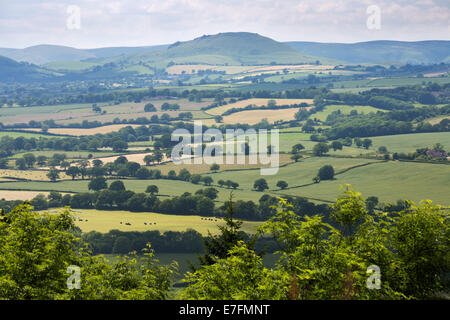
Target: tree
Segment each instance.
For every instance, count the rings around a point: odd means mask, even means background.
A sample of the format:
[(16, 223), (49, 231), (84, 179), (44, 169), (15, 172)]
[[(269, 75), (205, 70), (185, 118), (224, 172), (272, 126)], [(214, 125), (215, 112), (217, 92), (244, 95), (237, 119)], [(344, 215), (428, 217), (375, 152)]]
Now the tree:
[(71, 166), (67, 169), (66, 173), (72, 177), (72, 180), (76, 180), (75, 179), (80, 173), (80, 168), (76, 166)]
[(190, 178), (190, 182), (194, 184), (198, 184), (201, 180), (202, 179), (201, 175), (197, 174), (193, 174)]
[(123, 165), (127, 163), (128, 161), (128, 159), (124, 156), (120, 156), (118, 157), (114, 160), (114, 164), (119, 165)]
[(387, 147), (383, 146), (381, 146), (378, 148), (378, 152), (381, 154), (387, 154), (388, 152)]
[(220, 165), (219, 165), (215, 163), (210, 166), (210, 171), (216, 172), (220, 169)]
[(204, 196), (200, 196), (200, 197), (197, 201), (195, 210), (197, 215), (206, 216), (212, 216), (214, 212), (214, 202), (209, 198)]
[(101, 167), (103, 165), (103, 161), (99, 159), (94, 159), (92, 162), (93, 166), (96, 167)]
[(36, 157), (38, 166), (45, 166), (47, 161), (47, 157), (43, 155), (40, 155)]
[(24, 158), (17, 158), (15, 162), (17, 167), (18, 167), (19, 170), (25, 170), (27, 169), (26, 162)]
[[(0, 228), (2, 236), (0, 240), (0, 300), (70, 300), (139, 299), (158, 300), (167, 299), (176, 267), (174, 265), (166, 267), (160, 266), (158, 260), (154, 259), (153, 252), (149, 246), (143, 251), (144, 255), (137, 260), (126, 257), (120, 257), (118, 261), (108, 264), (104, 258), (90, 256), (87, 243), (73, 232), (76, 228), (70, 209), (65, 209), (57, 214), (39, 213), (33, 211), (30, 205), (25, 204), (15, 207), (7, 216), (0, 213)], [(70, 270), (68, 266), (78, 266), (82, 273), (82, 283), (79, 289), (73, 290), (67, 285)], [(77, 286), (79, 282), (74, 281), (70, 284)]]
[(276, 186), (283, 190), (287, 188), (288, 187), (288, 183), (285, 181), (281, 180), (277, 182)]
[(145, 192), (150, 194), (153, 195), (158, 193), (159, 192), (159, 188), (155, 185), (149, 185), (146, 189), (146, 191)]
[(335, 171), (334, 173), (334, 168), (330, 165), (326, 165), (322, 167), (321, 167), (318, 172), (318, 176), (320, 179), (321, 180), (332, 180), (334, 177)]
[(366, 149), (368, 149), (372, 144), (372, 140), (370, 139), (364, 139), (362, 142), (363, 147)]
[(205, 176), (201, 178), (201, 180), (204, 184), (205, 186), (209, 186), (213, 183), (213, 179), (209, 176)]
[(148, 179), (150, 176), (150, 172), (147, 168), (143, 167), (141, 167), (141, 168), (137, 170), (136, 175), (137, 178), (142, 179)]
[(140, 164), (136, 162), (131, 161), (126, 164), (126, 168), (127, 168), (131, 176), (135, 176), (138, 170), (139, 170), (141, 166)]
[(291, 157), (291, 159), (295, 161), (295, 162), (299, 162), (297, 161), (303, 157), (299, 154), (293, 154)]
[(112, 182), (109, 187), (109, 190), (116, 191), (122, 191), (126, 190), (124, 183), (120, 180), (116, 180)]
[[(205, 247), (205, 254), (199, 257), (199, 261), (201, 265), (210, 265), (214, 264), (217, 258), (221, 259), (229, 257), (229, 250), (239, 242), (247, 240), (244, 234), (240, 230), (243, 222), (234, 219), (235, 213), (233, 209), (233, 201), (232, 203), (233, 195), (231, 191), (229, 200), (226, 204), (226, 212), (223, 218), (225, 225), (218, 225), (220, 232), (219, 236), (215, 237), (208, 230), (208, 237), (204, 237), (203, 240)], [(253, 247), (254, 242), (248, 242), (249, 247)]]
[(212, 187), (208, 187), (210, 188), (201, 189), (196, 192), (196, 194), (205, 196), (206, 197), (212, 200), (216, 199), (218, 194), (218, 190)]
[(147, 155), (143, 158), (145, 159), (143, 159), (147, 166), (150, 166), (151, 163), (155, 161), (155, 159), (153, 155)]
[(267, 182), (264, 178), (259, 178), (261, 179), (257, 179), (254, 183), (253, 188), (260, 192), (265, 190), (268, 189), (269, 189)]
[(331, 149), (332, 147), (334, 151), (341, 150), (343, 149), (343, 144), (339, 141), (333, 141), (331, 144)]
[(102, 177), (96, 177), (92, 179), (91, 180), (88, 185), (88, 189), (91, 190), (97, 191), (108, 188), (107, 187), (107, 185), (106, 178)]
[(319, 142), (314, 146), (313, 151), (314, 155), (318, 156), (322, 156), (329, 151), (329, 145), (323, 142)]
[(36, 162), (36, 158), (33, 153), (27, 153), (23, 155), (23, 159), (25, 160), (26, 165), (30, 168), (32, 168), (35, 162)]
[(52, 182), (56, 182), (56, 180), (60, 178), (59, 175), (59, 171), (56, 169), (52, 168), (52, 170), (51, 168), (47, 174), (47, 176)]
[(373, 213), (375, 209), (379, 202), (379, 201), (378, 197), (374, 196), (371, 196), (366, 199), (366, 208), (368, 212), (369, 213)]
[(112, 147), (114, 152), (122, 152), (128, 149), (128, 143), (120, 139), (118, 140), (117, 140), (112, 143)]
[(147, 103), (144, 108), (144, 111), (147, 112), (156, 112), (157, 110), (155, 106), (151, 103)]
[(292, 154), (296, 154), (298, 153), (302, 150), (306, 148), (301, 144), (299, 143), (300, 144), (295, 144), (292, 148), (291, 154), (292, 152)]

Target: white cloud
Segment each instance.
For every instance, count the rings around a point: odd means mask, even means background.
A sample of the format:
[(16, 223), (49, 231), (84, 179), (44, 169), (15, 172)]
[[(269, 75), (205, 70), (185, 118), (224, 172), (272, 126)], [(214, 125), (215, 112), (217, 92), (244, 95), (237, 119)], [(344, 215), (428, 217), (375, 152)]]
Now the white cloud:
[[(293, 40), (347, 42), (365, 41), (375, 39), (400, 39), (410, 40), (435, 39), (449, 39), (450, 4), (448, 0), (291, 0), (135, 0), (47, 0), (43, 2), (35, 0), (17, 0), (0, 4), (0, 46), (19, 47), (41, 43), (49, 43), (90, 47), (113, 45), (143, 45), (169, 43), (179, 40), (188, 40), (200, 35), (231, 31), (244, 31), (255, 32), (283, 41)], [(82, 28), (78, 32), (65, 30), (66, 13), (65, 8), (74, 4), (79, 5), (81, 9)], [(376, 4), (381, 8), (382, 20), (382, 29), (375, 32), (367, 30), (366, 25), (367, 14), (365, 9), (372, 4)]]

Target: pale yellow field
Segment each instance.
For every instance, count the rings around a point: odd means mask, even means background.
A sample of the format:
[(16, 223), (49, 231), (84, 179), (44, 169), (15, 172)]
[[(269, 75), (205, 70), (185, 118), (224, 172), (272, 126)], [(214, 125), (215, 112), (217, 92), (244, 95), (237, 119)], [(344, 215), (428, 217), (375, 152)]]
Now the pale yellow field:
[[(118, 131), (122, 128), (129, 126), (134, 128), (140, 125), (120, 124), (111, 125), (94, 128), (82, 129), (84, 128), (52, 128), (48, 129), (48, 132), (54, 134), (59, 134), (75, 136), (83, 136), (99, 134), (104, 134), (112, 132)], [(29, 131), (41, 132), (42, 130), (38, 128), (23, 129)]]
[[(144, 160), (143, 160), (146, 155), (151, 155), (154, 153), (137, 153), (135, 154), (130, 154), (124, 155), (127, 159), (128, 161), (132, 162), (136, 162), (142, 165), (146, 164), (145, 163)], [(104, 162), (102, 163), (108, 163), (113, 162), (120, 156), (112, 156), (114, 157), (111, 157), (95, 158)], [(169, 158), (167, 158), (164, 154), (162, 161), (164, 162), (169, 160)], [(92, 159), (91, 162), (93, 161)]]
[(200, 70), (204, 71), (205, 70), (224, 71), (228, 74), (234, 74), (248, 71), (249, 69), (254, 68), (249, 66), (220, 66), (193, 64), (191, 65), (173, 65), (165, 70), (170, 74), (183, 74), (183, 70), (185, 74), (191, 74), (196, 73)]
[(49, 193), (48, 192), (36, 191), (18, 191), (0, 190), (0, 199), (11, 200), (21, 200), (25, 201), (26, 200), (30, 200), (37, 196), (38, 194), (42, 194), (46, 197)]
[[(206, 110), (206, 113), (213, 115), (222, 115), (226, 111), (233, 108), (244, 108), (249, 105), (262, 106), (266, 106), (269, 100), (275, 100), (277, 105), (288, 105), (299, 104), (304, 103), (313, 104), (313, 99), (270, 99), (255, 98), (249, 99), (244, 100), (218, 107), (212, 109)], [(283, 111), (285, 110), (280, 110)]]
[[(220, 157), (210, 157), (206, 158), (202, 164), (194, 164), (194, 160), (191, 159), (191, 163), (183, 163), (177, 164), (170, 162), (163, 164), (149, 167), (149, 169), (159, 169), (164, 176), (171, 170), (174, 170), (178, 174), (180, 170), (184, 168), (188, 170), (192, 174), (202, 174), (210, 172), (211, 163), (215, 163), (219, 164), (220, 168), (218, 172), (229, 170), (250, 169), (255, 168), (268, 167), (268, 165), (263, 165), (259, 163), (250, 164), (249, 157), (246, 155), (244, 164), (237, 164), (236, 158), (234, 158), (234, 164), (226, 164), (225, 157), (222, 158), (223, 164), (220, 164)], [(282, 165), (293, 162), (290, 158), (291, 154), (279, 154), (279, 165)], [(208, 161), (208, 163), (204, 162)]]
[[(107, 211), (83, 209), (81, 210), (73, 210), (73, 215), (75, 219), (75, 223), (83, 232), (96, 231), (105, 233), (113, 229), (124, 231), (138, 231), (159, 230), (161, 233), (167, 231), (184, 231), (189, 228), (196, 230), (206, 236), (210, 230), (212, 234), (218, 234), (219, 232), (217, 225), (224, 225), (224, 221), (220, 219), (204, 220), (200, 216), (188, 215), (171, 215), (148, 212)], [(256, 222), (244, 221), (242, 228), (245, 232), (254, 233), (256, 229), (262, 222)], [(132, 225), (125, 225), (128, 221)], [(59, 210), (51, 210), (55, 213)]]
[[(50, 180), (47, 176), (48, 171), (32, 170), (18, 170), (4, 169), (0, 169), (0, 177), (10, 177), (23, 179), (32, 180), (50, 181)], [(59, 180), (62, 179), (69, 179), (69, 175), (68, 177), (64, 172), (60, 172), (59, 175)]]
[(450, 119), (450, 116), (439, 116), (441, 117), (432, 118), (434, 119), (429, 119), (428, 122), (433, 125), (440, 123), (442, 120), (446, 119)]
[(267, 66), (255, 67), (248, 70), (247, 72), (254, 72), (275, 71), (281, 71), (285, 69), (290, 70), (294, 70), (296, 71), (303, 70), (320, 71), (332, 69), (335, 67), (332, 65), (275, 65), (273, 66)]
[(239, 124), (237, 123), (246, 124), (250, 124), (250, 125), (258, 123), (263, 119), (266, 119), (270, 123), (281, 120), (285, 121), (294, 120), (295, 113), (299, 112), (297, 108), (292, 109), (272, 110), (251, 110), (234, 113), (230, 115), (223, 117), (223, 123), (228, 124)]

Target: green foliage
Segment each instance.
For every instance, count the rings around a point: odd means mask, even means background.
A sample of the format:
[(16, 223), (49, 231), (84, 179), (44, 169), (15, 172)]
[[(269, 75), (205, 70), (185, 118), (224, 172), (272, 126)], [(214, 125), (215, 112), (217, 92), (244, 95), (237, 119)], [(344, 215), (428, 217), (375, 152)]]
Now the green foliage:
[[(448, 208), (432, 205), (431, 201), (424, 202), (417, 206), (413, 203), (404, 211), (396, 213), (383, 213), (375, 211), (369, 214), (366, 208), (367, 204), (360, 194), (347, 185), (346, 189), (333, 206), (333, 216), (336, 226), (325, 223), (320, 215), (310, 216), (299, 216), (293, 212), (293, 206), (284, 199), (280, 199), (276, 214), (260, 227), (260, 234), (270, 234), (278, 243), (280, 257), (274, 269), (265, 269), (256, 253), (239, 241), (225, 254), (193, 273), (189, 273), (187, 280), (190, 285), (180, 294), (180, 298), (191, 299), (407, 299), (436, 297), (441, 292), (448, 292), (449, 288), (444, 278), (450, 269), (449, 213)], [(379, 289), (371, 287), (367, 284), (372, 283), (368, 271), (370, 266), (379, 266), (381, 283)]]
[[(34, 213), (31, 206), (25, 204), (16, 207), (9, 214), (1, 216), (0, 223), (0, 299), (108, 299), (167, 299), (172, 277), (176, 269), (176, 265), (166, 266), (160, 266), (153, 256), (153, 251), (148, 247), (138, 264), (136, 258), (123, 257), (113, 264), (107, 264), (103, 258), (91, 257), (85, 243), (78, 237), (72, 217), (68, 208), (56, 215)], [(67, 268), (72, 265), (80, 267), (80, 289), (68, 289), (67, 282), (68, 277)]]

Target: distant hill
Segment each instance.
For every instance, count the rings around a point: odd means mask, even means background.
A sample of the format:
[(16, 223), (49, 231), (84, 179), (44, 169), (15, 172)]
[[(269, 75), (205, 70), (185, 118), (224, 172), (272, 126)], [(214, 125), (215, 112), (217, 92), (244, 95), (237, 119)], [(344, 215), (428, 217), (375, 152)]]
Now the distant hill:
[(88, 59), (105, 58), (115, 57), (126, 54), (132, 54), (141, 51), (149, 51), (167, 48), (168, 45), (136, 47), (110, 47), (91, 49), (79, 49), (65, 46), (49, 45), (38, 45), (22, 49), (0, 48), (0, 55), (10, 58), (19, 62), (27, 62), (39, 65), (43, 65), (54, 62), (75, 61), (80, 61)]
[(132, 55), (120, 60), (121, 62), (136, 63), (140, 61), (147, 63), (164, 64), (172, 61), (175, 63), (193, 63), (241, 65), (242, 64), (246, 65), (269, 64), (273, 62), (279, 63), (289, 63), (293, 64), (298, 63), (315, 62), (317, 58), (299, 52), (288, 45), (254, 33), (240, 32), (234, 33), (221, 33), (214, 35), (205, 35), (190, 41), (182, 42), (177, 42), (169, 46), (164, 50), (150, 52), (148, 51), (142, 52)]
[(18, 62), (6, 57), (0, 56), (0, 82), (19, 82), (40, 81), (53, 78), (59, 74), (57, 74), (41, 68), (35, 65), (23, 62), (22, 63)]
[(450, 62), (450, 41), (424, 41), (414, 42), (392, 41), (371, 41), (351, 44), (333, 43), (299, 42), (286, 42), (286, 44), (303, 53), (320, 57), (339, 60), (351, 63), (375, 63), (392, 62), (416, 64), (429, 64), (445, 62)]

